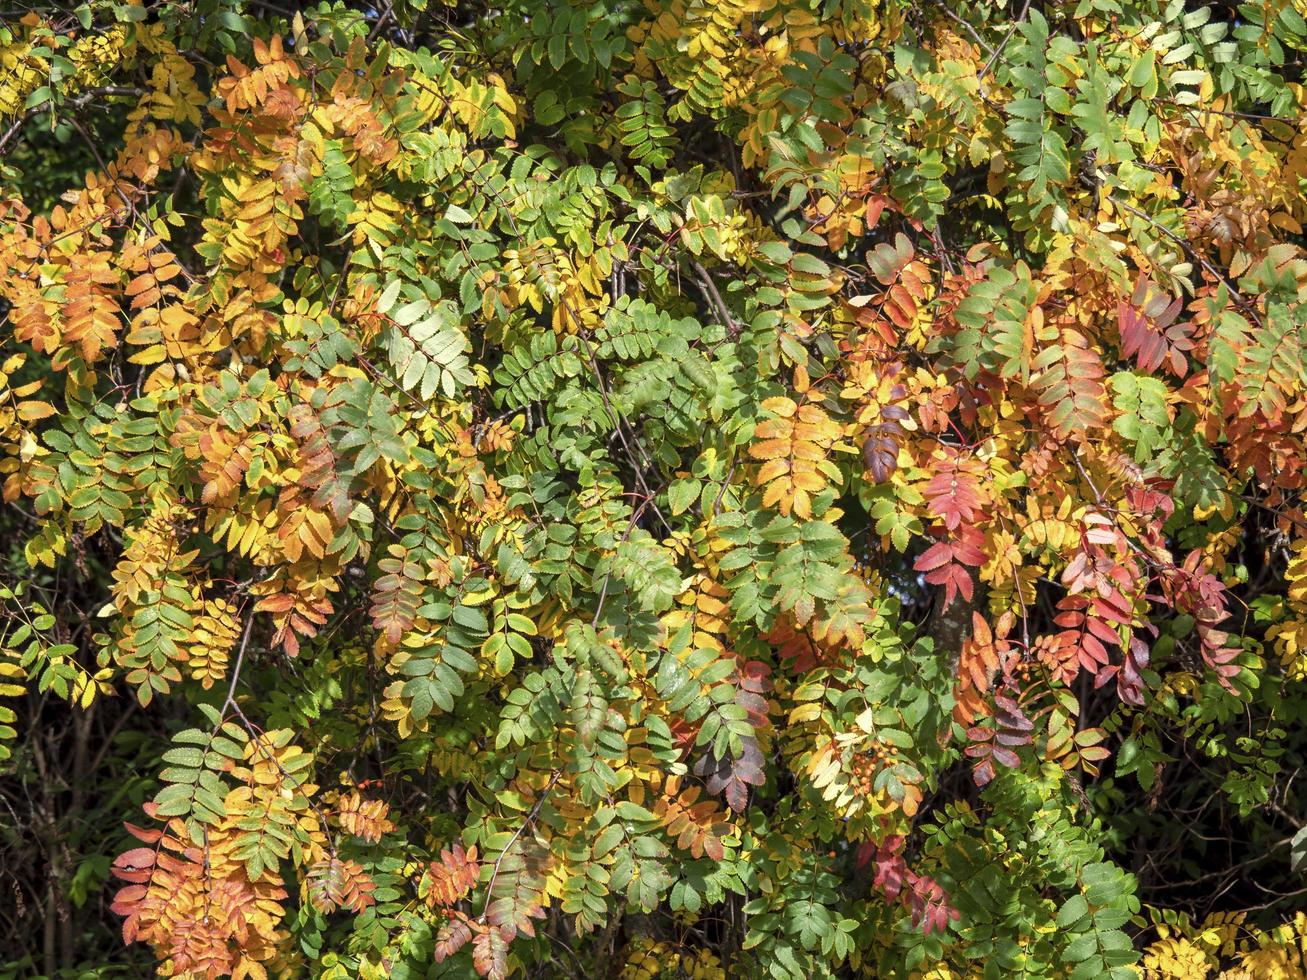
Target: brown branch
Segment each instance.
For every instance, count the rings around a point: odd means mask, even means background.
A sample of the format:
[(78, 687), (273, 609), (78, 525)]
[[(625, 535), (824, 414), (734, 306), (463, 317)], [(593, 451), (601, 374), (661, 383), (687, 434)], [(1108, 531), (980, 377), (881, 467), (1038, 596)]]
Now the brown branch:
[(733, 339), (738, 338), (741, 328), (730, 313), (708, 271), (699, 261), (692, 259), (690, 263), (703, 290), (705, 295), (722, 325)]
[(251, 635), (255, 613), (251, 612), (247, 620), (236, 660), (233, 666), (229, 688), (225, 699), (219, 711), (220, 716), (225, 716), (228, 707), (236, 707), (235, 692), (239, 681), (245, 655)]
[(1008, 32), (982, 68), (977, 77), (978, 83), (983, 84), (985, 78), (1000, 57), (1004, 49), (1018, 30), (1021, 23), (1025, 18), (1031, 5), (1031, 0), (1026, 0)]

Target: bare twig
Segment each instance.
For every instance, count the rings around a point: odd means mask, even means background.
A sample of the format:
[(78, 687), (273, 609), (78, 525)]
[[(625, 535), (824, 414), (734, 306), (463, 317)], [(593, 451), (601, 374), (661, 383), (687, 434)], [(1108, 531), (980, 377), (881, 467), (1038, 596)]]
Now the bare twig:
[(242, 639), (235, 662), (232, 668), (230, 684), (226, 697), (219, 713), (225, 716), (227, 708), (236, 706), (235, 693), (240, 677), (244, 658), (251, 636), (254, 617), (252, 611), (247, 619)]
[(1031, 0), (1026, 0), (1008, 32), (998, 46), (992, 53), (977, 76), (978, 82), (983, 83), (986, 76), (995, 65), (1006, 46), (1015, 34), (1028, 12), (1031, 5)]
[(995, 48), (984, 41), (972, 25), (949, 9), (946, 2), (940, 2), (936, 8), (957, 24), (967, 31), (980, 48), (986, 52), (992, 57), (995, 55)]
[(740, 332), (740, 326), (730, 313), (708, 271), (698, 260), (691, 260), (691, 266), (703, 289), (705, 295), (722, 325), (733, 338), (738, 337)]

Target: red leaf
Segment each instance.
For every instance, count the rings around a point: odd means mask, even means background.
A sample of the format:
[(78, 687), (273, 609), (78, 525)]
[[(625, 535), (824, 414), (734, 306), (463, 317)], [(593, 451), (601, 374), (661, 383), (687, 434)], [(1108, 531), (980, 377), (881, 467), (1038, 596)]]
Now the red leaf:
[(473, 965), (479, 975), (490, 980), (504, 980), (507, 975), (507, 961), (508, 938), (499, 928), (489, 928), (478, 932), (473, 941)]
[(437, 933), (433, 956), (434, 962), (440, 963), (458, 952), (472, 939), (474, 924), (462, 913), (454, 913), (452, 917), (441, 926)]
[(1176, 377), (1183, 378), (1189, 369), (1185, 355), (1196, 347), (1192, 336), (1194, 325), (1188, 322), (1176, 323), (1183, 304), (1182, 298), (1171, 299), (1141, 275), (1129, 302), (1122, 301), (1118, 307), (1118, 326), (1122, 344), (1122, 355), (1127, 358), (1134, 357), (1140, 370), (1151, 372), (1163, 365)]
[(941, 567), (952, 561), (953, 555), (952, 546), (947, 542), (939, 542), (929, 548), (914, 561), (914, 569), (920, 572), (928, 572)]
[(157, 856), (154, 848), (144, 847), (139, 847), (128, 850), (117, 856), (114, 862), (115, 869), (128, 870), (140, 870), (152, 868), (156, 864)]

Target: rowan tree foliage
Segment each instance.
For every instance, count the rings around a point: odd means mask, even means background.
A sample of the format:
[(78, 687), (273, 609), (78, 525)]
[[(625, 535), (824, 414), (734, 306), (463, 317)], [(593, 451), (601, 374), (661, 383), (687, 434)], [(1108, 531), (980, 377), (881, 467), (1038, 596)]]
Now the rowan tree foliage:
[(396, 0), (377, 4), (95, 1), (6, 12), (0, 31), (0, 469), (4, 495), (0, 715), (0, 920), (9, 975), (223, 977), (540, 977), (1297, 978), (1306, 977), (1307, 517), (1302, 508), (1307, 424), (1307, 21), (1290, 0), (1211, 4), (1166, 0), (615, 0)]

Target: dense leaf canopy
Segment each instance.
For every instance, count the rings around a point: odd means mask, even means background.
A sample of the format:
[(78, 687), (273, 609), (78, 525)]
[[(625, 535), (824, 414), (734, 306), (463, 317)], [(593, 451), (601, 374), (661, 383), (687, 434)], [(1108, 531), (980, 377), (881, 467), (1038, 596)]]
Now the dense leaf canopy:
[(991, 0), (398, 0), (375, 3), (93, 2), (7, 11), (0, 25), (0, 604), (0, 975), (231, 977), (1067, 977), (1306, 978), (1307, 524), (1303, 506), (1307, 401), (1307, 26), (1299, 3)]

